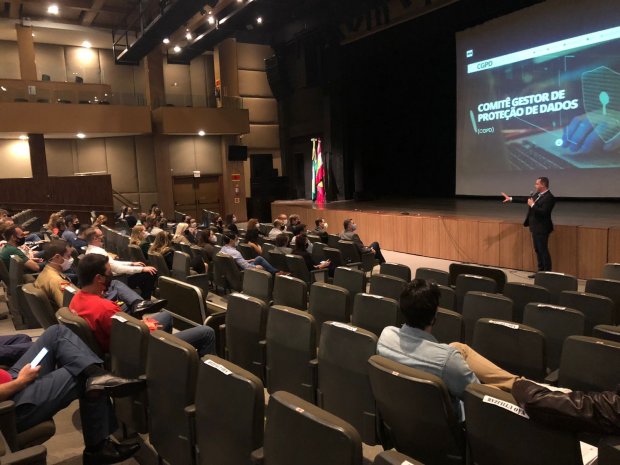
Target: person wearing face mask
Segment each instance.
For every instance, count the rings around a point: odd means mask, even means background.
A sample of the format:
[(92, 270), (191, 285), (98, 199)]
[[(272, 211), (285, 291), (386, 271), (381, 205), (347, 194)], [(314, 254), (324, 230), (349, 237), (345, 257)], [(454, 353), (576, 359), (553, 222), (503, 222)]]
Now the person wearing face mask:
[(321, 242), (326, 243), (328, 242), (328, 234), (327, 230), (328, 226), (327, 222), (325, 222), (324, 218), (319, 218), (315, 220), (315, 226), (316, 226), (313, 232), (314, 234), (319, 236), (321, 240)]
[[(104, 353), (109, 351), (112, 322), (112, 317), (117, 313), (122, 310), (117, 304), (106, 299), (103, 296), (112, 281), (112, 270), (107, 256), (96, 254), (85, 255), (78, 265), (78, 275), (83, 287), (74, 297), (70, 303), (69, 308), (87, 321)], [(213, 329), (207, 326), (197, 326), (175, 333), (175, 336), (196, 348), (200, 357), (214, 352), (215, 346), (215, 334)], [(171, 334), (173, 321), (172, 315), (164, 310), (156, 313), (150, 314), (146, 322), (152, 330), (159, 328)], [(141, 318), (146, 312), (129, 312), (133, 317)]]
[(236, 216), (233, 214), (228, 214), (226, 216), (224, 229), (237, 235), (239, 234), (239, 233), (238, 229), (236, 225), (237, 220)]
[(47, 245), (44, 250), (43, 255), (46, 265), (35, 281), (34, 286), (42, 290), (55, 305), (59, 308), (63, 306), (63, 295), (64, 289), (68, 286), (72, 286), (72, 280), (68, 273), (73, 263), (72, 248), (65, 240), (54, 240)]
[(304, 260), (309, 271), (317, 269), (329, 268), (331, 264), (330, 260), (323, 261), (319, 264), (315, 265), (308, 250), (309, 242), (305, 234), (301, 234), (295, 237), (295, 242), (292, 254), (295, 255), (301, 256)]
[(17, 226), (13, 225), (5, 229), (3, 236), (6, 241), (6, 245), (0, 250), (0, 258), (4, 263), (8, 271), (10, 267), (10, 260), (11, 256), (15, 255), (21, 258), (24, 262), (24, 271), (28, 273), (35, 273), (40, 271), (39, 263), (40, 259), (34, 259), (29, 257), (21, 248), (25, 242), (25, 235), (23, 230)]
[(74, 242), (77, 238), (77, 231), (80, 225), (79, 218), (74, 215), (70, 214), (65, 216), (65, 221), (66, 227), (62, 234), (60, 238), (68, 242), (73, 246)]
[(196, 237), (196, 245), (205, 251), (203, 255), (208, 264), (211, 263), (215, 255), (215, 247), (214, 247), (217, 243), (217, 238), (210, 229), (204, 230), (198, 230)]
[(193, 218), (192, 217), (189, 221), (189, 226), (185, 232), (185, 235), (191, 244), (195, 244), (196, 242), (196, 235), (198, 231), (198, 227), (197, 220)]
[(369, 247), (364, 246), (364, 245), (356, 231), (357, 227), (353, 219), (345, 219), (343, 225), (345, 230), (340, 235), (340, 239), (351, 241), (355, 244), (359, 251), (360, 255), (365, 253), (372, 252), (377, 260), (378, 259), (380, 263), (385, 263), (385, 260), (383, 256), (378, 242), (372, 242)]

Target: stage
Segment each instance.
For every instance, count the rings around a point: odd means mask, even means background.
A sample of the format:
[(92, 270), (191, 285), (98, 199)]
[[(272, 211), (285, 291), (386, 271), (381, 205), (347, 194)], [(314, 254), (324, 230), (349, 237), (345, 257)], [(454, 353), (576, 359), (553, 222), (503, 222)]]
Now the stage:
[[(321, 216), (329, 223), (329, 233), (341, 233), (343, 219), (353, 218), (357, 224), (360, 237), (366, 244), (377, 240), (384, 249), (424, 256), (529, 271), (535, 271), (535, 257), (528, 228), (522, 226), (528, 207), (522, 204), (503, 204), (499, 196), (497, 200), (479, 199), (396, 199), (377, 201), (344, 201), (332, 202), (320, 207), (305, 199), (272, 202), (272, 215), (297, 213), (309, 229), (314, 229), (314, 220)], [(555, 230), (549, 239), (554, 271), (567, 273), (586, 279), (601, 276), (602, 266), (608, 262), (620, 262), (620, 202), (575, 201), (559, 199), (553, 213)]]

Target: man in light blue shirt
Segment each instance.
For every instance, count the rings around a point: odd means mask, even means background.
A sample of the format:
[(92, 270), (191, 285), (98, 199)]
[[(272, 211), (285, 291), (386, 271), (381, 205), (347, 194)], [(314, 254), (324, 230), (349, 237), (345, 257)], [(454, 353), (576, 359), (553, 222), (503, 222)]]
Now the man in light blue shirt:
[(377, 349), (378, 354), (407, 366), (421, 370), (441, 378), (454, 400), (455, 414), (461, 411), (459, 399), (463, 398), (466, 385), (474, 383), (482, 383), (492, 385), (509, 392), (517, 377), (498, 367), (466, 345), (457, 342), (450, 345), (439, 343), (431, 333), (438, 305), (440, 292), (436, 284), (422, 279), (415, 279), (407, 285), (400, 298), (400, 308), (406, 322), (401, 328), (390, 326), (384, 329), (379, 339)]
[(232, 256), (238, 266), (243, 270), (250, 268), (264, 269), (272, 274), (281, 273), (261, 256), (259, 256), (251, 260), (245, 260), (239, 251), (237, 250), (238, 238), (235, 233), (229, 232), (223, 235), (223, 246), (221, 250), (222, 253)]

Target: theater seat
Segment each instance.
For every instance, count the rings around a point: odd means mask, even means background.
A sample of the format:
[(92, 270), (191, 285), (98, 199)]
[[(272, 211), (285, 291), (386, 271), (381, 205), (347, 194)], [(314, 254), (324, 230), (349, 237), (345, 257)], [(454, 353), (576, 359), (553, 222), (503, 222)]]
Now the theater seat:
[[(42, 422), (24, 431), (18, 432), (16, 424), (15, 403), (11, 400), (0, 402), (0, 431), (4, 437), (10, 450), (14, 452), (44, 443), (55, 434), (56, 428), (53, 419)], [(0, 457), (0, 463), (4, 464), (4, 458)]]
[(346, 323), (350, 323), (350, 311), (349, 294), (347, 290), (336, 286), (324, 283), (314, 283), (311, 287), (308, 311), (315, 319), (317, 326), (317, 335), (320, 339), (320, 335), (322, 328), (322, 324), (326, 321), (336, 321)]
[(307, 284), (302, 280), (289, 276), (279, 275), (276, 276), (274, 281), (273, 300), (273, 305), (281, 305), (295, 308), (301, 310), (307, 310), (308, 304), (308, 291)]
[(287, 392), (281, 391), (271, 394), (267, 408), (263, 448), (253, 452), (253, 463), (258, 465), (262, 464), (279, 465), (362, 465), (362, 444), (359, 434), (353, 426), (340, 418)]
[(372, 294), (391, 298), (397, 301), (400, 301), (400, 296), (404, 289), (407, 283), (403, 279), (392, 276), (380, 274), (375, 274), (371, 276), (370, 281), (369, 293)]
[(98, 356), (103, 359), (105, 355), (101, 347), (97, 341), (91, 328), (86, 320), (75, 313), (68, 308), (64, 307), (58, 310), (55, 315), (58, 323), (68, 327), (73, 332)]
[(597, 391), (614, 390), (620, 382), (620, 370), (616, 369), (620, 364), (620, 343), (586, 336), (569, 336), (565, 341), (563, 349), (559, 372), (558, 385), (562, 387), (566, 387), (574, 390)]
[(467, 436), (473, 462), (478, 465), (582, 465), (582, 461), (579, 442), (575, 433), (547, 427), (524, 416), (524, 412), (518, 406), (512, 395), (498, 389), (480, 384), (470, 384), (465, 391), (465, 411), (467, 426)]
[(503, 295), (513, 300), (514, 308), (514, 321), (518, 323), (523, 322), (523, 315), (527, 304), (535, 302), (545, 304), (551, 302), (551, 296), (548, 290), (544, 287), (525, 283), (509, 282), (504, 285)]
[(388, 450), (378, 454), (373, 462), (373, 465), (407, 465), (405, 464), (414, 465), (425, 465), (420, 462), (395, 450)]
[(45, 329), (57, 323), (57, 322), (54, 310), (46, 294), (42, 290), (35, 287), (33, 283), (29, 283), (21, 286), (21, 291), (30, 313), (41, 327)]
[(411, 281), (411, 269), (407, 266), (402, 264), (396, 263), (382, 263), (380, 266), (380, 274), (383, 274), (397, 277), (406, 281), (407, 282)]
[(416, 269), (415, 279), (423, 279), (433, 281), (437, 284), (445, 286), (450, 286), (450, 276), (448, 272), (441, 270), (430, 268), (421, 267)]
[(458, 313), (451, 310), (440, 308), (438, 308), (436, 314), (436, 319), (431, 332), (434, 337), (441, 343), (462, 342), (463, 336), (463, 317)]
[(560, 293), (565, 290), (572, 291), (576, 291), (578, 286), (578, 282), (576, 277), (565, 273), (549, 272), (537, 272), (535, 275), (534, 284), (545, 288), (550, 292), (551, 298), (550, 303), (558, 305), (559, 301)]
[(273, 278), (272, 274), (264, 270), (254, 269), (251, 268), (244, 271), (244, 275), (242, 293), (262, 300), (265, 304), (269, 305), (272, 299), (273, 285)]
[(384, 328), (388, 326), (399, 326), (402, 324), (401, 315), (398, 302), (391, 298), (362, 293), (360, 293), (355, 296), (351, 321), (353, 325), (358, 326), (367, 330), (379, 337)]
[(370, 381), (377, 404), (377, 409), (384, 424), (389, 440), (383, 447), (394, 447), (399, 451), (425, 463), (440, 464), (464, 464), (465, 450), (464, 431), (460, 425), (447, 388), (441, 379), (428, 373), (401, 364), (376, 354), (368, 360)]

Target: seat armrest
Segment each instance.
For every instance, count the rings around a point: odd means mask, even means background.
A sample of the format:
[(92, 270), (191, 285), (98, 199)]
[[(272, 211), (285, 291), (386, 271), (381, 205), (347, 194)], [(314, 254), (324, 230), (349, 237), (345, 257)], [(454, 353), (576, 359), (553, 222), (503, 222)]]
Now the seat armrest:
[(46, 458), (47, 456), (47, 451), (45, 447), (41, 445), (35, 446), (2, 456), (1, 461), (2, 465), (45, 465), (47, 462)]
[(311, 270), (312, 282), (327, 282), (329, 275), (329, 270), (328, 268), (325, 268), (321, 269)]
[(18, 449), (15, 408), (15, 403), (10, 400), (0, 402), (0, 431), (4, 437), (10, 449), (14, 450)]
[(556, 369), (545, 377), (544, 382), (553, 385), (557, 385), (559, 378), (559, 369)]
[(264, 463), (264, 450), (262, 447), (252, 452), (250, 457), (251, 463), (253, 465), (263, 465)]

